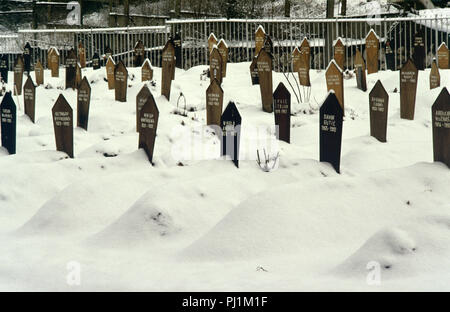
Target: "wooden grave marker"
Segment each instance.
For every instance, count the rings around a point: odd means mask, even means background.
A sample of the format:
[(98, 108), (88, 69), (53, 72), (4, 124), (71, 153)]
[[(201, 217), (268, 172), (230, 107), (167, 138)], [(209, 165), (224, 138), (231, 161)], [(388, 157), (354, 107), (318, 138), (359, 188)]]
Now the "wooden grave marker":
[(357, 88), (363, 91), (367, 91), (366, 74), (366, 67), (365, 62), (359, 49), (356, 49), (355, 59), (354, 62), (356, 77), (357, 84)]
[(371, 29), (365, 39), (366, 47), (366, 59), (368, 74), (370, 74), (378, 72), (378, 68), (379, 46), (379, 39), (374, 30), (372, 29)]
[(440, 75), (438, 67), (436, 63), (436, 60), (433, 60), (429, 78), (430, 82), (430, 90), (435, 88), (440, 87)]
[(86, 77), (84, 77), (81, 82), (79, 87), (77, 91), (77, 127), (84, 128), (87, 132), (88, 128), (89, 114), (90, 104), (91, 92), (91, 88), (88, 81)]
[(54, 47), (53, 47), (49, 49), (47, 57), (47, 66), (51, 71), (51, 77), (59, 77), (59, 54), (58, 50)]
[(150, 61), (147, 57), (144, 62), (141, 68), (141, 82), (145, 81), (149, 81), (153, 80), (153, 69), (151, 65)]
[(213, 79), (210, 84), (206, 91), (206, 115), (207, 125), (215, 125), (220, 127), (220, 122), (222, 113), (223, 105), (223, 91), (217, 79)]
[(24, 66), (23, 59), (22, 55), (18, 55), (14, 67), (14, 90), (13, 94), (16, 95), (20, 95), (22, 94), (23, 80)]
[(60, 94), (52, 109), (53, 122), (56, 146), (57, 151), (65, 152), (70, 158), (74, 158), (73, 145), (73, 112), (71, 107), (66, 100), (64, 96)]
[(24, 47), (23, 53), (24, 63), (24, 71), (28, 74), (30, 73), (31, 69), (31, 65), (32, 59), (31, 61), (32, 52), (32, 48), (29, 42), (27, 42)]
[(255, 33), (255, 56), (257, 56), (262, 48), (263, 48), (266, 34), (264, 28), (260, 25), (259, 25)]
[(45, 84), (44, 83), (44, 68), (39, 60), (38, 60), (34, 67), (35, 71), (35, 78), (36, 84), (37, 86)]
[(9, 63), (8, 56), (7, 54), (3, 54), (0, 59), (0, 72), (1, 80), (6, 83), (8, 83), (8, 79)]
[(290, 93), (281, 81), (273, 94), (273, 99), (275, 122), (276, 127), (277, 125), (277, 138), (282, 141), (290, 143), (290, 126), (291, 104), (291, 97)]
[(78, 54), (78, 58), (81, 68), (85, 68), (86, 66), (86, 51), (81, 41), (78, 44), (78, 51), (77, 49)]
[(432, 107), (433, 145), (433, 158), (435, 162), (442, 162), (450, 168), (450, 96), (448, 90), (444, 87), (437, 98)]
[(143, 40), (138, 40), (135, 45), (134, 50), (134, 66), (137, 67), (141, 67), (145, 59), (145, 47), (142, 41)]
[(106, 64), (105, 68), (106, 70), (106, 74), (108, 85), (108, 89), (111, 90), (115, 88), (115, 76), (114, 78), (115, 72), (115, 67), (116, 65), (112, 57), (109, 57)]
[(309, 58), (308, 54), (304, 51), (300, 51), (300, 60), (298, 73), (300, 85), (308, 87), (312, 86), (311, 85), (309, 72), (310, 72)]
[(378, 80), (373, 88), (369, 94), (369, 100), (370, 122), (370, 135), (374, 137), (381, 142), (386, 142), (387, 132), (388, 110), (388, 106), (389, 98), (388, 94), (385, 89), (380, 80)]
[(169, 39), (162, 51), (162, 73), (161, 94), (165, 96), (170, 101), (171, 82), (174, 78), (175, 64), (175, 52), (173, 44)]
[(214, 33), (211, 33), (209, 37), (208, 38), (208, 53), (209, 55), (212, 51), (213, 47), (217, 45), (218, 44), (218, 40), (216, 36), (215, 37)]
[(257, 57), (253, 57), (253, 59), (250, 66), (250, 73), (252, 84), (253, 85), (259, 84), (259, 80), (257, 64)]
[(338, 174), (340, 172), (340, 163), (342, 139), (343, 115), (343, 111), (338, 99), (334, 93), (330, 92), (320, 109), (320, 162), (327, 162), (331, 164)]
[(173, 38), (173, 43), (175, 51), (175, 67), (180, 68), (182, 68), (182, 40), (180, 35), (177, 31), (175, 35)]
[(400, 71), (400, 115), (402, 119), (406, 119), (413, 120), (414, 118), (416, 96), (418, 77), (418, 71), (412, 60), (408, 58), (408, 60), (403, 66)]
[(302, 41), (300, 45), (300, 51), (304, 58), (304, 63), (307, 64), (308, 70), (309, 73), (310, 67), (310, 45), (308, 39), (305, 37)]
[(293, 72), (297, 72), (299, 71), (301, 54), (299, 49), (296, 47), (295, 47), (292, 53), (292, 64)]
[(344, 69), (345, 55), (345, 47), (343, 42), (341, 38), (338, 38), (334, 46), (334, 58), (337, 64), (342, 70)]
[(4, 96), (2, 101), (0, 105), (1, 133), (1, 143), (4, 148), (6, 148), (9, 154), (16, 154), (16, 137), (17, 117), (17, 113), (16, 106), (13, 99), (10, 90)]
[(94, 70), (100, 69), (101, 67), (101, 61), (98, 53), (96, 52), (95, 52), (92, 58), (92, 60), (91, 64)]
[(222, 58), (222, 78), (224, 78), (226, 77), (226, 73), (228, 57), (228, 47), (224, 39), (220, 39), (219, 44), (218, 42), (217, 48)]
[(413, 52), (413, 57), (414, 63), (417, 69), (420, 70), (424, 70), (425, 68), (425, 42), (423, 29), (420, 28), (414, 35)]
[(35, 108), (36, 92), (35, 90), (36, 88), (34, 84), (30, 75), (29, 75), (23, 87), (23, 91), (24, 103), (25, 113), (30, 119), (34, 124), (35, 122)]
[(328, 66), (328, 68), (325, 73), (327, 86), (327, 90), (329, 91), (333, 90), (342, 108), (342, 111), (345, 112), (344, 103), (344, 96), (343, 77), (343, 73), (334, 60), (332, 60)]
[(273, 43), (271, 38), (267, 33), (265, 36), (264, 43), (263, 47), (266, 52), (272, 57), (273, 57)]
[(81, 64), (78, 62), (77, 61), (76, 68), (76, 73), (75, 82), (76, 88), (79, 88), (80, 85), (83, 77), (82, 78), (82, 73)]
[(216, 78), (220, 85), (222, 82), (222, 76), (223, 72), (222, 67), (223, 69), (222, 57), (217, 47), (213, 47), (212, 51), (210, 55), (210, 82), (212, 82)]
[(444, 41), (439, 47), (437, 52), (438, 64), (440, 69), (449, 69), (450, 67), (449, 59), (450, 53), (449, 55), (449, 50)]
[(114, 72), (114, 79), (115, 99), (116, 101), (125, 102), (126, 102), (127, 93), (128, 73), (127, 69), (121, 59), (115, 67)]
[(65, 79), (65, 81), (66, 89), (70, 88), (75, 89), (76, 87), (76, 75), (77, 57), (74, 50), (72, 49), (71, 49), (68, 54), (66, 58)]
[(242, 119), (237, 108), (234, 103), (230, 101), (227, 106), (221, 117), (220, 126), (222, 131), (221, 146), (221, 156), (229, 156), (232, 160), (236, 167), (239, 167), (239, 149), (240, 141), (241, 125)]
[(149, 97), (152, 97), (151, 101), (155, 103), (155, 101), (152, 94), (150, 90), (146, 84), (145, 83), (139, 92), (136, 97), (136, 131), (139, 132), (140, 126), (139, 117), (140, 119), (140, 111), (141, 109), (147, 101)]
[(149, 96), (139, 112), (139, 141), (138, 148), (143, 148), (146, 153), (151, 164), (152, 162), (155, 142), (157, 130), (159, 114), (159, 111), (155, 102), (153, 96)]
[(259, 52), (257, 59), (257, 63), (258, 73), (263, 111), (270, 113), (273, 111), (273, 93), (272, 70), (272, 58), (269, 53), (267, 53), (264, 49)]

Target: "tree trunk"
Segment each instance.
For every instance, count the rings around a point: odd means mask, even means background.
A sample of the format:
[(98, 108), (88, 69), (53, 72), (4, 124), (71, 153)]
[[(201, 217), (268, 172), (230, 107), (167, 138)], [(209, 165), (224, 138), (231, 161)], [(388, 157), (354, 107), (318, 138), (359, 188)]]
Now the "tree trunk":
[(334, 8), (335, 0), (327, 0), (327, 6), (326, 17), (329, 18), (333, 18), (334, 16)]
[(341, 0), (341, 15), (344, 16), (346, 15), (347, 5), (347, 0)]
[(176, 18), (180, 18), (181, 16), (181, 0), (175, 0), (175, 16)]
[(290, 17), (290, 15), (291, 1), (289, 0), (285, 0), (284, 5), (284, 16), (286, 17)]
[[(336, 33), (335, 24), (333, 23), (326, 23), (326, 26), (327, 32), (325, 35), (326, 39), (324, 52), (325, 54), (325, 58), (328, 62), (332, 60), (333, 58), (333, 41), (335, 37)], [(333, 18), (334, 16), (334, 7), (335, 1), (333, 0), (327, 0), (327, 6), (326, 17), (329, 18)], [(328, 64), (324, 64), (326, 68)]]

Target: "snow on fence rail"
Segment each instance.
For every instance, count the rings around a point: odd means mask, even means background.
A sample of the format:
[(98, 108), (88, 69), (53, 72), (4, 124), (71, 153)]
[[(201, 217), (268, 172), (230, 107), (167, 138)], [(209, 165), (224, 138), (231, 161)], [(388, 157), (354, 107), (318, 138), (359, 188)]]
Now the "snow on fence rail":
[(449, 45), (450, 16), (414, 16), (416, 17), (376, 18), (298, 19), (228, 19), (218, 18), (210, 19), (168, 20), (164, 26), (79, 29), (54, 29), (20, 30), (18, 34), (21, 48), (28, 40), (35, 48), (32, 54), (41, 59), (42, 64), (46, 63), (46, 50), (52, 46), (57, 46), (62, 52), (62, 63), (69, 48), (76, 47), (79, 40), (84, 43), (89, 61), (95, 52), (102, 54), (107, 46), (111, 47), (115, 59), (122, 58), (129, 67), (132, 63), (132, 51), (137, 40), (143, 40), (148, 56), (154, 66), (160, 66), (161, 50), (168, 38), (178, 32), (183, 42), (182, 55), (182, 67), (187, 69), (197, 65), (208, 65), (207, 39), (212, 32), (219, 38), (225, 39), (229, 48), (229, 62), (251, 61), (254, 53), (255, 31), (260, 24), (271, 37), (274, 44), (274, 70), (279, 71), (291, 70), (290, 55), (295, 46), (299, 46), (304, 37), (310, 39), (311, 49), (312, 69), (324, 69), (333, 57), (333, 51), (329, 42), (329, 33), (334, 40), (338, 37), (344, 38), (345, 48), (345, 68), (353, 68), (356, 48), (364, 53), (365, 47), (364, 38), (372, 28), (380, 38), (380, 53), (379, 57), (381, 69), (385, 69), (384, 49), (386, 41), (390, 40), (395, 56), (396, 69), (412, 54), (415, 33), (421, 26), (425, 31), (425, 46), (427, 58), (427, 66), (431, 66), (431, 62), (438, 46), (443, 42)]

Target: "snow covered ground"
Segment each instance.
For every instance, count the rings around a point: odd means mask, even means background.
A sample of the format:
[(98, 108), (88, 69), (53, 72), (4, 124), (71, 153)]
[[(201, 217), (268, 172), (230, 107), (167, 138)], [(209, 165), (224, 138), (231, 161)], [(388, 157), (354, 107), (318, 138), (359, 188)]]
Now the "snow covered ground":
[[(327, 94), (324, 72), (311, 71), (312, 94), (310, 103), (298, 104), (292, 94), (291, 144), (272, 140), (274, 116), (261, 110), (259, 86), (251, 86), (249, 63), (227, 64), (227, 76), (224, 80), (224, 108), (230, 99), (235, 100), (242, 117), (241, 159), (239, 170), (231, 162), (218, 159), (219, 139), (206, 127), (205, 94), (208, 82), (199, 79), (206, 66), (195, 67), (187, 71), (177, 70), (170, 102), (160, 96), (160, 68), (155, 68), (156, 87), (150, 86), (160, 111), (154, 157), (155, 167), (150, 165), (144, 152), (137, 149), (138, 139), (135, 122), (136, 95), (142, 87), (139, 68), (129, 68), (128, 102), (114, 102), (114, 90), (108, 90), (105, 69), (83, 71), (91, 83), (92, 91), (89, 131), (74, 128), (75, 158), (69, 159), (55, 149), (51, 109), (61, 91), (76, 112), (76, 91), (58, 89), (64, 85), (64, 69), (60, 70), (60, 78), (52, 78), (46, 69), (45, 85), (37, 88), (36, 125), (23, 114), (23, 98), (19, 98), (18, 122), (17, 155), (8, 155), (4, 148), (0, 152), (0, 290), (62, 290), (66, 291), (95, 290), (203, 291), (406, 290), (450, 290), (450, 171), (444, 164), (432, 162), (431, 106), (442, 88), (429, 91), (429, 70), (420, 72), (415, 121), (401, 120), (399, 102), (399, 73), (389, 71), (369, 75), (367, 79), (369, 91), (365, 93), (357, 89), (355, 78), (344, 81), (346, 115), (343, 128), (341, 175), (336, 174), (329, 164), (318, 162), (319, 148), (318, 108)], [(369, 136), (368, 93), (380, 78), (390, 96), (387, 143), (381, 143)], [(280, 163), (274, 172), (263, 172), (254, 161), (257, 147), (266, 147), (272, 156), (280, 151)], [(180, 91), (186, 96), (188, 118), (174, 113)], [(80, 264), (80, 285), (67, 284)], [(441, 72), (441, 86), (450, 86), (449, 70)], [(282, 74), (274, 73), (274, 89), (284, 78)]]

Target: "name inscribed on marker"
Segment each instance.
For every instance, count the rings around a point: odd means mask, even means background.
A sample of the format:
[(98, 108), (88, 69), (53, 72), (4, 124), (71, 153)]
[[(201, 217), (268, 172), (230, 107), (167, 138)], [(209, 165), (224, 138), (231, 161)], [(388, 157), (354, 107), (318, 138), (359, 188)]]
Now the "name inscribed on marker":
[(88, 100), (88, 92), (86, 90), (82, 90), (80, 89), (78, 93), (78, 100), (83, 102), (87, 102)]
[(384, 112), (384, 100), (383, 98), (373, 97), (371, 99), (372, 105), (371, 110), (374, 111)]
[(216, 93), (212, 93), (208, 94), (208, 105), (213, 106), (219, 106), (219, 101), (220, 95)]
[(268, 62), (261, 61), (257, 63), (258, 71), (262, 71), (271, 72), (271, 68), (268, 63)]
[(33, 94), (32, 90), (28, 89), (25, 89), (24, 92), (24, 99), (27, 100), (33, 100)]
[(288, 114), (288, 107), (289, 109), (288, 100), (286, 99), (276, 99), (274, 105), (275, 113), (278, 114)]
[(324, 114), (323, 119), (323, 125), (322, 123), (321, 128), (323, 131), (334, 132), (335, 134), (336, 130), (337, 132), (336, 125), (335, 115)]
[(340, 80), (338, 75), (331, 75), (327, 77), (327, 80), (330, 85), (334, 85), (339, 86), (341, 85)]
[(437, 110), (435, 113), (435, 127), (439, 128), (443, 128), (450, 129), (450, 111)]
[(141, 123), (141, 127), (142, 129), (146, 128), (153, 129), (154, 127), (155, 120), (154, 118), (154, 114), (152, 113), (144, 113), (143, 116), (142, 115), (140, 119)]
[(223, 136), (237, 136), (237, 132), (235, 128), (235, 122), (231, 121), (224, 121), (224, 124), (222, 129), (223, 131)]
[(10, 109), (2, 109), (2, 116), (1, 121), (4, 123), (12, 123), (12, 117), (13, 119), (12, 113)]
[(56, 127), (57, 126), (71, 127), (71, 117), (69, 116), (69, 112), (55, 112), (55, 116), (54, 118)]
[(123, 72), (119, 71), (117, 71), (116, 74), (115, 79), (118, 81), (124, 82), (125, 80), (125, 74)]
[(416, 81), (416, 73), (412, 71), (406, 71), (401, 73), (401, 82), (404, 83), (415, 83)]

